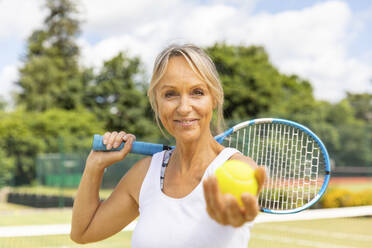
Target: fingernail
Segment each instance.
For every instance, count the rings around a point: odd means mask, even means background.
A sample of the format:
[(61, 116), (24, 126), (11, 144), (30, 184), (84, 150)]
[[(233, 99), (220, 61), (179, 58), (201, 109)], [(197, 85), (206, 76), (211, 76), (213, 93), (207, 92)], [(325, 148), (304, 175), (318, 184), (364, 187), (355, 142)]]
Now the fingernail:
[(111, 149), (112, 147), (109, 143), (107, 146), (107, 149)]
[(114, 142), (114, 147), (118, 147), (119, 145), (120, 144), (116, 142), (115, 144)]
[(127, 135), (124, 135), (123, 138), (126, 142), (127, 139)]

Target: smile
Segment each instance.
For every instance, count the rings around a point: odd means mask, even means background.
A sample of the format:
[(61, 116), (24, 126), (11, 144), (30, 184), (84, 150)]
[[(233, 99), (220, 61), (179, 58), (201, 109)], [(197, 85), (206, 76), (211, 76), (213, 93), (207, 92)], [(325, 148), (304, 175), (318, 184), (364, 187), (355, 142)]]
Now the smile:
[(197, 119), (194, 119), (190, 120), (175, 120), (175, 121), (177, 124), (183, 126), (181, 127), (186, 127), (191, 126), (199, 120)]

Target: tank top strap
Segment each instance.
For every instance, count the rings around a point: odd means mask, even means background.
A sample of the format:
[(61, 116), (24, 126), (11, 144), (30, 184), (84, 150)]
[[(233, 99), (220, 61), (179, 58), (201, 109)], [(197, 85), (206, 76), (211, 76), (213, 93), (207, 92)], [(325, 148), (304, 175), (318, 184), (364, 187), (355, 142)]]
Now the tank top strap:
[(141, 208), (155, 196), (159, 186), (160, 180), (161, 171), (161, 167), (163, 163), (165, 152), (166, 151), (164, 151), (153, 154), (150, 166), (143, 181), (140, 191), (139, 198), (139, 208), (141, 212)]
[(228, 147), (223, 149), (212, 162), (208, 168), (207, 176), (215, 172), (216, 169), (229, 159), (230, 159), (230, 157), (236, 153), (240, 153), (240, 151), (234, 148), (230, 148)]

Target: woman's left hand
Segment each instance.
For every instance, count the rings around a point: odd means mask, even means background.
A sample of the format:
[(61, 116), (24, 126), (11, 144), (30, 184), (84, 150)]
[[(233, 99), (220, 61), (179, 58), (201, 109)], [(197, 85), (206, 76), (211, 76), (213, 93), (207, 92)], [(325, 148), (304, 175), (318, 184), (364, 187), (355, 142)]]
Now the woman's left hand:
[[(233, 195), (229, 194), (222, 194), (219, 189), (216, 177), (213, 175), (205, 179), (203, 183), (204, 193), (206, 201), (207, 207), (207, 211), (211, 218), (223, 225), (230, 225), (234, 227), (240, 227), (245, 223), (249, 221), (253, 221), (259, 212), (258, 197), (252, 195), (248, 193), (243, 193), (241, 197), (243, 205), (242, 207), (239, 205), (237, 199)], [(266, 173), (264, 167), (258, 167), (255, 171), (255, 176), (258, 183), (258, 194), (263, 186), (266, 177)]]

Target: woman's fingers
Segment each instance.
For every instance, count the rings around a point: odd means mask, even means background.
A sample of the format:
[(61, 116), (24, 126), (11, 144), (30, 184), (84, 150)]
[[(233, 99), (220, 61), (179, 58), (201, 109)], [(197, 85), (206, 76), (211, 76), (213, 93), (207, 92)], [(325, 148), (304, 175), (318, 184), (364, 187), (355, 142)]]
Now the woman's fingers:
[(224, 195), (227, 207), (226, 208), (228, 223), (233, 226), (236, 227), (238, 227), (242, 225), (246, 222), (244, 214), (241, 209), (236, 199), (233, 195), (229, 194), (226, 194)]
[(256, 170), (255, 168), (255, 177), (257, 181), (258, 185), (258, 191), (257, 193), (258, 195), (260, 191), (261, 193), (261, 190), (265, 182), (266, 178), (266, 170), (263, 166), (259, 166)]
[(124, 158), (130, 151), (132, 147), (133, 143), (136, 139), (136, 137), (132, 134), (126, 134), (121, 137), (121, 142), (125, 141), (125, 144), (122, 150), (120, 150), (121, 157)]
[(122, 131), (118, 132), (114, 131), (115, 132), (106, 132), (103, 136), (103, 144), (106, 145), (106, 149), (109, 149), (121, 147), (120, 146), (123, 141), (125, 142), (128, 141), (132, 142), (135, 140), (135, 136), (131, 134), (127, 134), (126, 132)]
[(210, 176), (204, 180), (203, 185), (204, 193), (207, 207), (207, 211), (211, 218), (212, 218), (222, 225), (230, 225), (236, 227), (238, 227), (249, 221), (253, 221), (257, 215), (259, 211), (259, 205), (258, 207), (257, 197), (252, 195), (248, 193), (243, 193), (241, 197), (243, 205), (243, 207), (240, 207), (237, 200), (233, 195), (229, 194), (222, 194), (219, 190), (217, 181), (215, 176)]
[(204, 195), (206, 202), (207, 211), (211, 218), (216, 219), (214, 210), (213, 209), (213, 205), (211, 197), (210, 188), (209, 177), (203, 181), (203, 185)]
[(259, 208), (258, 204), (257, 197), (252, 195), (248, 193), (243, 193), (241, 197), (244, 207), (244, 217), (246, 221), (253, 221), (258, 214), (259, 212)]
[(113, 146), (116, 135), (117, 137), (118, 132), (114, 131), (115, 132), (112, 132), (108, 135), (107, 136), (109, 137), (105, 137), (106, 141), (106, 149), (111, 149)]
[(112, 147), (114, 148), (118, 148), (121, 144), (123, 141), (123, 137), (127, 134), (123, 131), (120, 131), (114, 138), (113, 144)]
[(106, 145), (107, 145), (108, 142), (111, 134), (110, 132), (106, 132), (103, 136), (103, 144)]
[(227, 221), (225, 208), (224, 203), (222, 198), (221, 200), (222, 195), (219, 190), (218, 186), (217, 181), (214, 175), (213, 175), (209, 177), (203, 182), (205, 199), (206, 199), (207, 211), (211, 217), (211, 218), (215, 219), (218, 223), (225, 225), (228, 224)]

